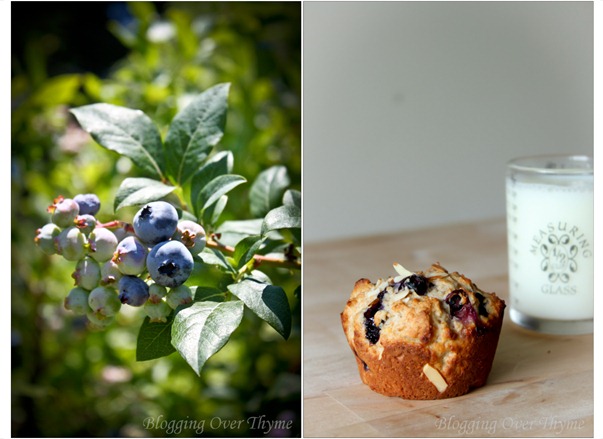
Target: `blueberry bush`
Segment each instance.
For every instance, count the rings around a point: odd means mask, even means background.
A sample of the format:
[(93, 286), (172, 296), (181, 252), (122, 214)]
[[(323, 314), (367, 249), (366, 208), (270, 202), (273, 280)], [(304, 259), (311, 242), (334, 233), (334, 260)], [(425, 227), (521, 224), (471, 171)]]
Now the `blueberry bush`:
[[(70, 109), (79, 123), (102, 147), (127, 157), (149, 177), (126, 178), (119, 187), (112, 207), (116, 211), (133, 206), (138, 208), (131, 223), (116, 219), (102, 224), (94, 218), (102, 206), (96, 194), (76, 194), (73, 198), (57, 197), (49, 207), (50, 222), (36, 231), (35, 243), (47, 254), (56, 254), (74, 263), (74, 287), (65, 297), (64, 306), (74, 313), (86, 315), (90, 329), (101, 329), (111, 324), (123, 305), (141, 307), (146, 315), (138, 334), (136, 357), (140, 360), (153, 360), (177, 351), (197, 374), (201, 374), (204, 363), (223, 347), (240, 324), (246, 307), (266, 322), (286, 340), (291, 332), (291, 301), (298, 300), (299, 290), (288, 296), (284, 289), (272, 282), (263, 266), (277, 266), (293, 271), (301, 268), (301, 193), (288, 187), (290, 182), (285, 166), (274, 166), (259, 174), (249, 190), (250, 211), (259, 218), (220, 223), (220, 218), (228, 204), (228, 194), (247, 181), (244, 177), (232, 173), (233, 155), (227, 151), (211, 154), (225, 130), (229, 84), (219, 84), (202, 92), (174, 117), (163, 140), (156, 125), (143, 111), (102, 103)], [(204, 281), (205, 275), (210, 269), (213, 273)]]
[[(285, 257), (295, 249), (295, 228), (271, 231), (253, 258), (261, 263), (242, 277), (262, 273), (286, 293), (292, 317), (290, 336), (286, 339), (245, 304), (241, 321), (224, 346), (207, 360), (198, 374), (171, 345), (171, 331), (162, 346), (173, 352), (160, 358), (137, 348), (141, 327), (159, 328), (177, 314), (178, 302), (185, 295), (229, 302), (241, 300), (227, 288), (235, 282), (232, 271), (193, 255), (192, 241), (214, 262), (233, 262), (235, 248), (246, 237), (261, 235), (261, 222), (268, 212), (259, 212), (260, 203), (251, 202), (262, 173), (272, 171), (274, 180), (289, 179), (283, 197), (301, 189), (300, 116), (300, 5), (295, 3), (170, 2), (72, 3), (61, 8), (41, 3), (35, 8), (13, 2), (13, 39), (11, 140), (11, 267), (11, 429), (14, 437), (188, 437), (200, 434), (190, 427), (175, 432), (145, 424), (146, 419), (207, 421), (204, 436), (264, 436), (266, 431), (246, 423), (233, 430), (237, 420), (263, 415), (265, 420), (293, 420), (293, 426), (271, 433), (293, 437), (301, 432), (301, 313), (299, 296), (300, 270)], [(222, 137), (199, 168), (215, 162), (233, 167), (228, 171), (246, 180), (225, 194), (228, 202), (214, 224), (199, 217), (199, 208), (193, 208), (194, 176), (183, 184), (172, 181), (167, 166), (161, 169), (165, 179), (137, 165), (128, 155), (105, 149), (94, 141), (70, 110), (101, 102), (117, 107), (141, 110), (157, 126), (163, 146), (175, 116), (202, 93), (218, 84), (227, 84), (227, 119)], [(174, 288), (158, 285), (146, 274), (123, 275), (114, 262), (114, 235), (119, 245), (129, 236), (114, 221), (134, 225), (135, 214), (148, 203), (116, 207), (117, 195), (127, 181), (160, 184), (176, 188), (158, 200), (171, 204), (178, 212), (178, 225), (189, 234), (182, 241), (193, 257), (193, 272), (183, 285)], [(117, 297), (137, 301), (146, 296), (137, 281), (110, 282), (127, 276), (139, 278), (149, 287), (149, 296), (140, 308), (123, 302), (109, 325), (107, 319), (90, 323), (88, 296), (98, 286), (108, 286)], [(55, 225), (47, 209), (59, 195), (94, 207), (94, 193), (101, 204), (97, 212), (81, 210), (79, 224)], [(74, 225), (84, 236), (84, 256), (70, 261), (53, 253), (55, 235)], [(234, 424), (208, 425), (215, 416)], [(222, 290), (223, 296), (209, 297), (213, 288)]]

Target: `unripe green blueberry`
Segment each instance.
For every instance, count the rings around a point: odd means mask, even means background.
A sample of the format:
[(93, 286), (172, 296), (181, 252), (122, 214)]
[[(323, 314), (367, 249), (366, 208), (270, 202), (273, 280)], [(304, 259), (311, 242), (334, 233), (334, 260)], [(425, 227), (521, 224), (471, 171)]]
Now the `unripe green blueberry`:
[(88, 320), (91, 328), (92, 329), (100, 330), (105, 328), (113, 322), (115, 318), (114, 316), (106, 316), (94, 311), (89, 310), (86, 314)]
[(176, 231), (173, 237), (184, 244), (187, 249), (195, 256), (204, 250), (206, 243), (206, 236), (205, 231), (201, 225), (189, 220), (183, 220), (178, 223)]
[(121, 273), (127, 275), (139, 275), (146, 269), (146, 261), (148, 250), (136, 237), (128, 236), (119, 243), (116, 249), (112, 259), (116, 264)]
[(64, 300), (64, 307), (69, 310), (78, 315), (85, 315), (90, 309), (88, 302), (89, 293), (90, 292), (80, 287), (76, 287), (72, 289)]
[(76, 266), (76, 269), (72, 275), (77, 285), (89, 291), (97, 287), (99, 284), (101, 276), (101, 270), (97, 261), (88, 256), (78, 262)]
[(73, 222), (79, 213), (79, 204), (72, 199), (67, 199), (59, 195), (54, 201), (53, 205), (48, 207), (48, 212), (51, 213), (51, 221), (60, 227), (68, 227), (73, 225)]
[(152, 303), (158, 303), (163, 300), (161, 299), (167, 295), (167, 288), (163, 286), (154, 283), (149, 286), (149, 301)]
[(117, 237), (110, 230), (101, 227), (97, 227), (89, 234), (90, 251), (90, 255), (99, 262), (104, 262), (112, 258), (118, 244)]
[(171, 289), (166, 297), (166, 301), (169, 306), (174, 309), (181, 305), (192, 303), (192, 291), (188, 286), (184, 285), (179, 286)]
[(120, 309), (122, 305), (117, 293), (114, 289), (105, 286), (101, 286), (91, 290), (88, 300), (89, 306), (94, 312), (107, 317), (115, 315)]
[(105, 262), (101, 267), (101, 274), (100, 285), (117, 285), (123, 274), (119, 270), (117, 264), (111, 260)]
[(34, 241), (39, 248), (46, 254), (51, 255), (56, 253), (55, 238), (60, 234), (61, 230), (57, 225), (53, 223), (49, 223), (44, 226), (36, 231), (36, 236), (34, 239)]
[(62, 255), (66, 260), (73, 261), (77, 261), (83, 258), (86, 253), (86, 239), (84, 235), (80, 230), (73, 226), (65, 229), (55, 238), (55, 244), (58, 254)]
[(150, 322), (166, 322), (168, 317), (172, 311), (169, 305), (163, 300), (158, 300), (160, 301), (155, 303), (148, 300), (144, 305), (144, 311), (146, 315), (150, 318)]
[(78, 215), (74, 221), (74, 225), (79, 229), (87, 236), (93, 231), (96, 226), (96, 219), (93, 215), (85, 214), (83, 215)]

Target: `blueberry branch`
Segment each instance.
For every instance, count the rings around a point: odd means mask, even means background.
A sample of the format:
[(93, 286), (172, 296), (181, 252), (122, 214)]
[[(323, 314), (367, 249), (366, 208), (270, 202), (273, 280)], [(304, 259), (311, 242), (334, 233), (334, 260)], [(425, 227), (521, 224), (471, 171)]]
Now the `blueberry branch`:
[[(264, 265), (284, 268), (301, 269), (301, 263), (298, 258), (293, 258), (287, 255), (283, 258), (265, 255), (259, 255), (257, 254), (253, 256), (254, 262), (254, 268)], [(233, 254), (235, 250), (234, 247), (223, 244), (219, 242), (219, 235), (213, 233), (207, 240), (207, 247), (215, 248), (225, 253)]]
[(118, 220), (114, 220), (106, 223), (97, 222), (96, 227), (101, 228), (115, 229), (123, 227), (126, 232), (130, 232), (134, 233), (134, 229), (132, 225), (132, 224), (122, 221)]

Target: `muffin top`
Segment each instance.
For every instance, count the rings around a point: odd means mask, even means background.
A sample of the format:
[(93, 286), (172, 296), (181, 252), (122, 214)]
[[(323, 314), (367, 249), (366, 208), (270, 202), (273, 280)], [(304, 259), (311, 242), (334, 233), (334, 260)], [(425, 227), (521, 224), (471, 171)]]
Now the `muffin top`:
[(437, 263), (424, 272), (413, 273), (398, 264), (393, 264), (399, 276), (377, 281), (374, 285), (368, 279), (360, 279), (356, 284), (344, 312), (348, 317), (344, 328), (347, 338), (377, 353), (380, 359), (386, 346), (402, 343), (426, 347), (431, 351), (432, 365), (445, 373), (455, 362), (455, 356), (476, 338), (486, 333), (493, 327), (499, 327), (505, 303), (493, 293), (485, 292), (477, 287), (470, 279), (456, 272), (450, 273)]

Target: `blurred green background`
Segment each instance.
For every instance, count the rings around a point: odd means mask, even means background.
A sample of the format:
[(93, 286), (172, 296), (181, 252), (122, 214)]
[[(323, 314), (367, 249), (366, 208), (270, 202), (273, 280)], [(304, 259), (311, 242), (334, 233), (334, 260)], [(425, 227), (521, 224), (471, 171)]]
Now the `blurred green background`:
[[(178, 354), (147, 362), (135, 362), (136, 335), (144, 316), (140, 310), (124, 307), (112, 327), (103, 332), (89, 332), (83, 319), (64, 310), (62, 301), (72, 286), (74, 263), (43, 254), (33, 243), (36, 229), (49, 221), (46, 208), (58, 194), (97, 193), (103, 204), (98, 219), (104, 221), (115, 218), (112, 207), (115, 192), (124, 178), (143, 176), (129, 161), (93, 143), (68, 114), (68, 108), (95, 102), (107, 102), (145, 111), (164, 132), (171, 118), (192, 96), (219, 82), (232, 82), (226, 132), (217, 149), (234, 152), (234, 172), (252, 181), (260, 171), (278, 163), (287, 166), (293, 188), (301, 190), (301, 3), (162, 2), (47, 2), (11, 3), (12, 38), (11, 199), (12, 367), (12, 436), (97, 437), (286, 436), (301, 436), (301, 359), (300, 304), (294, 309), (293, 332), (288, 342), (247, 310), (243, 322), (224, 349), (209, 360), (200, 379)], [(246, 199), (249, 184), (232, 194), (223, 219), (251, 219)], [(291, 295), (300, 282), (300, 273), (275, 269), (269, 275)], [(236, 428), (218, 421), (243, 420), (261, 416), (270, 421), (291, 421), (291, 428), (267, 431), (257, 418), (256, 423), (242, 422)]]

